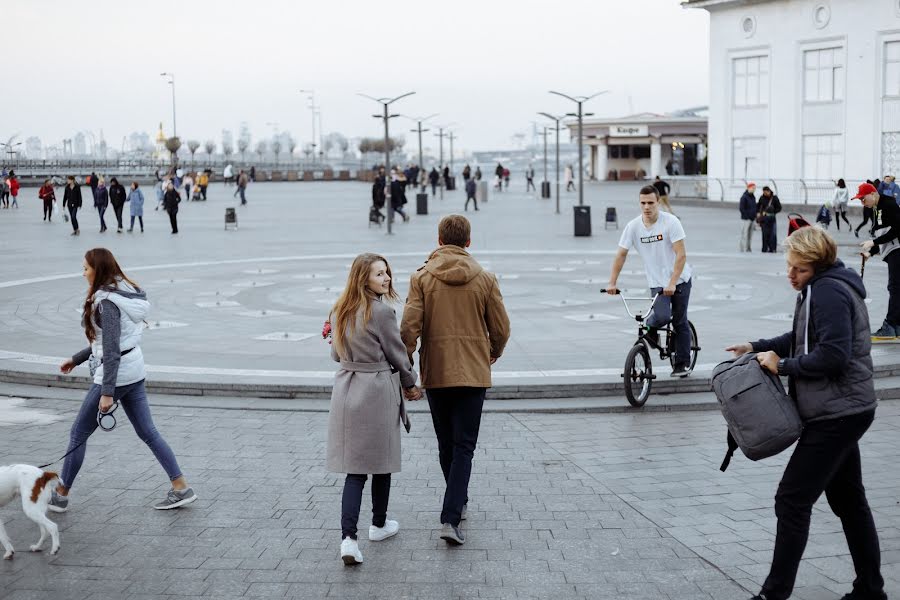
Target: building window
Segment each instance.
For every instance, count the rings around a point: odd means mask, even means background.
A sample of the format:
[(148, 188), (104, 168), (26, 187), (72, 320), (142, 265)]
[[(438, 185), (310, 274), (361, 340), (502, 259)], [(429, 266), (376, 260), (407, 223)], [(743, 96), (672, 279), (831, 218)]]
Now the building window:
[(823, 102), (842, 101), (844, 97), (844, 70), (843, 49), (839, 47), (804, 51), (804, 101), (809, 102)]
[(738, 107), (759, 106), (764, 106), (768, 105), (769, 87), (769, 77), (768, 56), (753, 56), (733, 59), (733, 83), (734, 105)]
[(766, 138), (760, 137), (745, 137), (732, 139), (732, 178), (748, 180), (769, 177), (766, 153)]
[(607, 147), (609, 151), (608, 158), (615, 159), (626, 159), (631, 158), (630, 151), (630, 146), (624, 145), (611, 145)]
[(834, 180), (843, 176), (843, 135), (809, 135), (803, 137), (803, 178), (811, 180)]
[(900, 41), (892, 41), (885, 44), (884, 61), (884, 96), (900, 96)]

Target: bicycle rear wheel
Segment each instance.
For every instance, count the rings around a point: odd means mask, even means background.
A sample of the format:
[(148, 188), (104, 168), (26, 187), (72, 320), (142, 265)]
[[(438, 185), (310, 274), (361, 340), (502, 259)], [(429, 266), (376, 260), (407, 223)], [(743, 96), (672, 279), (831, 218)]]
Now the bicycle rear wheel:
[[(694, 325), (689, 321), (688, 321), (691, 337), (691, 345), (689, 369), (693, 370), (696, 364), (698, 358), (698, 354), (700, 349), (696, 329)], [(675, 364), (674, 339), (673, 331), (672, 333), (671, 330), (667, 336), (666, 344), (669, 355), (669, 360), (672, 367), (674, 370)]]
[(633, 407), (642, 407), (649, 397), (654, 377), (652, 373), (652, 365), (650, 355), (643, 343), (637, 343), (630, 350), (627, 356), (623, 375), (625, 388), (626, 398)]

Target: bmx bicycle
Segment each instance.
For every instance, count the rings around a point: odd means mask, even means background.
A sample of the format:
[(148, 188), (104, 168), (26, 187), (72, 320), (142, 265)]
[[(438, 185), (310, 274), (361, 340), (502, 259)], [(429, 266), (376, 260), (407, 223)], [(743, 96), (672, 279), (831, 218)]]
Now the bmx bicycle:
[[(621, 296), (626, 311), (638, 324), (638, 337), (628, 353), (622, 375), (627, 399), (633, 407), (642, 407), (649, 397), (653, 382), (657, 377), (653, 372), (651, 353), (658, 350), (661, 360), (668, 360), (674, 369), (675, 349), (675, 340), (671, 322), (667, 322), (665, 327), (657, 329), (657, 337), (648, 335), (648, 329), (644, 322), (646, 317), (652, 310), (660, 295), (658, 292), (653, 298), (637, 297), (627, 297), (618, 289), (615, 294)], [(693, 371), (700, 349), (695, 325), (688, 321), (691, 338), (691, 348), (689, 369)], [(646, 301), (650, 303), (644, 312), (633, 312), (628, 302)], [(606, 293), (605, 288), (601, 293)]]

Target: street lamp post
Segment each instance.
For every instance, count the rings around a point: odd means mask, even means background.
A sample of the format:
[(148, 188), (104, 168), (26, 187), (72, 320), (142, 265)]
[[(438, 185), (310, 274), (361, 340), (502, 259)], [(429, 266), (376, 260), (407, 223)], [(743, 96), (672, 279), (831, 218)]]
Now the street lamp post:
[[(441, 173), (441, 177), (443, 177), (443, 139), (445, 136), (444, 131), (444, 127), (439, 127), (439, 133), (434, 135), (439, 138), (439, 170)], [(440, 190), (440, 199), (443, 200), (443, 185), (439, 186)]]
[[(417, 128), (410, 131), (418, 134), (419, 169), (424, 170), (422, 138), (422, 133), (425, 132), (430, 131), (430, 129), (423, 129), (422, 125), (426, 121), (438, 115), (437, 113), (425, 117), (411, 118), (417, 124)], [(413, 183), (417, 186), (417, 182)]]
[(392, 235), (392, 225), (394, 217), (394, 212), (391, 200), (390, 185), (390, 149), (389, 126), (389, 119), (399, 116), (398, 114), (389, 114), (389, 106), (395, 102), (408, 96), (415, 94), (415, 92), (409, 92), (393, 98), (377, 98), (359, 93), (359, 95), (382, 104), (383, 108), (383, 115), (373, 115), (374, 118), (383, 118), (384, 128), (385, 160), (385, 181), (386, 185), (385, 198), (388, 206), (387, 233)]
[(454, 168), (453, 164), (454, 158), (454, 140), (457, 134), (453, 131), (449, 131), (448, 134), (450, 146), (450, 174), (452, 178), (454, 175)]
[(159, 75), (163, 77), (168, 77), (168, 82), (172, 87), (172, 100), (173, 122), (173, 137), (177, 137), (176, 113), (175, 90), (175, 73), (170, 73), (164, 72)]
[(556, 198), (556, 213), (560, 214), (560, 173), (559, 150), (559, 143), (560, 123), (564, 116), (560, 116), (558, 117), (545, 112), (539, 112), (539, 114), (548, 118), (555, 122), (556, 143), (555, 152), (555, 176)]
[(563, 97), (577, 104), (577, 113), (571, 116), (577, 116), (578, 122), (578, 145), (579, 167), (579, 206), (583, 206), (583, 116), (582, 107), (584, 103), (602, 94), (608, 93), (605, 91), (601, 91), (589, 96), (580, 96), (574, 97), (555, 91), (550, 90), (549, 93)]
[(309, 107), (311, 111), (311, 145), (313, 162), (315, 165), (315, 151), (317, 146), (315, 133), (316, 127), (316, 116), (315, 91), (312, 89), (302, 89), (298, 92), (309, 94), (308, 98), (310, 102)]

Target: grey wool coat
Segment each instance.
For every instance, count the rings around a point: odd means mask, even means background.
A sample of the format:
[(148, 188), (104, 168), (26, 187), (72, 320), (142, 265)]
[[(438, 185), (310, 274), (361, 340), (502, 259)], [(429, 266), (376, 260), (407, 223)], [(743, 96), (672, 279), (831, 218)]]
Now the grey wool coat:
[(362, 320), (362, 310), (358, 317), (358, 325), (344, 345), (345, 356), (340, 358), (332, 345), (331, 356), (342, 364), (336, 374), (330, 404), (326, 458), (327, 469), (332, 472), (359, 474), (382, 474), (399, 472), (401, 468), (401, 423), (405, 416), (404, 402), (400, 387), (407, 388), (415, 385), (417, 376), (413, 369), (401, 338), (394, 310), (379, 300), (373, 302), (370, 321), (364, 328), (359, 326)]

